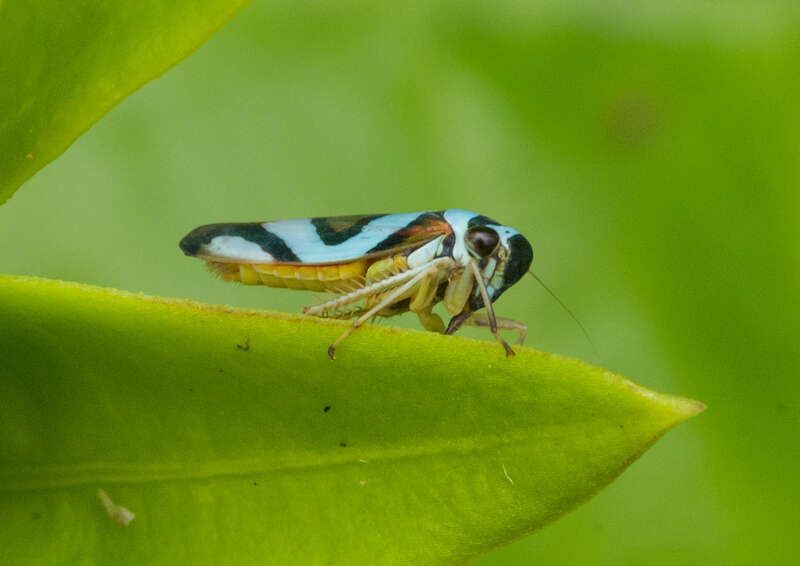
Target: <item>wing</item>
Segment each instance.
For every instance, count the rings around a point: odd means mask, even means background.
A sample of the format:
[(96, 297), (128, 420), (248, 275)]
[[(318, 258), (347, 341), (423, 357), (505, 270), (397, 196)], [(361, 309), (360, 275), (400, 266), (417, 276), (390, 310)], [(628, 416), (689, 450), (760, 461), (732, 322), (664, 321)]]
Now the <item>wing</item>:
[(186, 255), (196, 256), (208, 261), (264, 264), (269, 263), (314, 265), (343, 263), (366, 257), (389, 255), (399, 250), (421, 245), (441, 235), (451, 233), (452, 229), (440, 212), (417, 212), (414, 213), (310, 218), (259, 223), (217, 224), (202, 226), (192, 231), (181, 241), (180, 246)]

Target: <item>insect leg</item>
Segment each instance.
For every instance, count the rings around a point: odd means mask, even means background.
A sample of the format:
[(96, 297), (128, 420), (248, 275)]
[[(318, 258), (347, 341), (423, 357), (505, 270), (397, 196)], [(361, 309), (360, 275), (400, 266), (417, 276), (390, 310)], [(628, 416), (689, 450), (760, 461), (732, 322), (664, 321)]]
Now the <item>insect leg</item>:
[(476, 282), (478, 285), (480, 293), (487, 311), (489, 327), (496, 339), (501, 343), (505, 350), (507, 356), (513, 356), (514, 352), (503, 338), (499, 335), (498, 330), (497, 322), (485, 283), (476, 262), (470, 259), (470, 265), (474, 273)]
[[(512, 330), (520, 332), (517, 344), (522, 345), (527, 335), (527, 324), (515, 320), (502, 317), (496, 317), (496, 321), (498, 329), (505, 330)], [(473, 314), (462, 323), (464, 324), (479, 327), (490, 327), (490, 322), (488, 316), (483, 313), (471, 313)]]
[(429, 304), (427, 308), (416, 313), (422, 326), (427, 330), (432, 332), (443, 333), (445, 332), (445, 326), (440, 316), (432, 312), (432, 308)]
[(408, 310), (414, 313), (418, 316), (420, 322), (426, 330), (439, 333), (444, 333), (445, 327), (441, 317), (432, 312), (433, 303), (441, 280), (445, 279), (449, 274), (448, 270), (444, 269), (437, 271), (430, 270), (424, 279), (423, 279), (409, 303)]
[(440, 276), (446, 276), (447, 270), (430, 270), (422, 280), (417, 290), (411, 298), (408, 309), (412, 312), (418, 313), (430, 307), (436, 295), (440, 279)]
[(459, 314), (452, 317), (444, 333), (447, 335), (451, 335), (458, 331), (458, 330), (466, 321), (473, 313), (467, 309)]
[(424, 265), (410, 270), (405, 271), (357, 289), (351, 291), (343, 290), (346, 294), (321, 304), (304, 308), (303, 312), (310, 315), (319, 316), (329, 312), (334, 312), (339, 309), (358, 300), (379, 294), (379, 293), (401, 284), (411, 278), (428, 269), (429, 266)]
[(353, 322), (351, 326), (329, 347), (328, 352), (331, 359), (335, 359), (335, 349), (342, 341), (365, 322), (375, 316), (379, 311), (396, 302), (424, 278), (432, 274), (437, 274), (441, 265), (453, 263), (451, 258), (440, 258), (427, 265), (421, 270), (405, 283), (392, 291), (387, 297)]
[(471, 269), (467, 268), (455, 273), (451, 278), (445, 291), (444, 302), (445, 307), (451, 314), (456, 315), (462, 312), (474, 288), (473, 281), (474, 277)]

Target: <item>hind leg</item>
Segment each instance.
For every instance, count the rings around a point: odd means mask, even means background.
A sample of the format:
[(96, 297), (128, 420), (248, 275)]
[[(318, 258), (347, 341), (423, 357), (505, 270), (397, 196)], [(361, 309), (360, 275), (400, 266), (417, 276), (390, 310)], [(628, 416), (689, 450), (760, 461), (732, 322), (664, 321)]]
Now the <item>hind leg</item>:
[(383, 309), (388, 307), (407, 296), (407, 293), (412, 292), (419, 283), (437, 273), (441, 266), (452, 263), (451, 258), (440, 258), (435, 260), (423, 271), (418, 272), (412, 276), (409, 280), (392, 291), (376, 305), (370, 309), (353, 322), (353, 324), (328, 348), (328, 353), (331, 359), (335, 359), (335, 350), (338, 345), (353, 332)]

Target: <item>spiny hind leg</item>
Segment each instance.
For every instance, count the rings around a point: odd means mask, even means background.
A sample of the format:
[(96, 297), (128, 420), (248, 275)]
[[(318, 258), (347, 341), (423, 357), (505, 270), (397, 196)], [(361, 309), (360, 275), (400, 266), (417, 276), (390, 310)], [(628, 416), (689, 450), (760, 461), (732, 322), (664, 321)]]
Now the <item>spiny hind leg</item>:
[[(317, 305), (307, 306), (303, 309), (303, 313), (314, 316), (338, 318), (351, 318), (356, 315), (346, 316), (338, 316), (337, 314), (347, 307), (363, 299), (369, 299), (370, 295), (376, 294), (400, 285), (406, 281), (415, 277), (420, 273), (410, 270), (368, 285), (356, 286), (351, 288), (345, 287), (334, 290), (341, 295)], [(355, 313), (359, 314), (366, 309), (355, 309)], [(371, 306), (365, 305), (367, 309)]]
[[(519, 332), (517, 343), (519, 345), (523, 345), (527, 334), (527, 324), (515, 320), (502, 317), (496, 317), (496, 321), (498, 330), (510, 330)], [(491, 324), (487, 313), (473, 313), (470, 317), (465, 320), (463, 324), (483, 328), (491, 328)]]
[(331, 359), (335, 359), (335, 350), (338, 345), (354, 331), (368, 320), (375, 316), (378, 312), (391, 305), (407, 297), (409, 293), (413, 293), (415, 287), (424, 279), (431, 276), (439, 270), (441, 266), (448, 265), (453, 261), (449, 258), (440, 258), (431, 263), (430, 267), (415, 274), (403, 284), (396, 288), (391, 292), (381, 301), (370, 309), (357, 319), (353, 323), (328, 349), (328, 353)]

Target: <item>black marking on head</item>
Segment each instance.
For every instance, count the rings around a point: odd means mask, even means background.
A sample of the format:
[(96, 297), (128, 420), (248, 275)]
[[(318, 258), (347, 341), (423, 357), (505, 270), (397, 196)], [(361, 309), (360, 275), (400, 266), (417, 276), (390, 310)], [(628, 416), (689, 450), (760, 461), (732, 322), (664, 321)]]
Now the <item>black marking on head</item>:
[(533, 250), (530, 244), (525, 237), (520, 234), (517, 234), (508, 239), (508, 247), (510, 252), (510, 256), (504, 268), (503, 286), (502, 291), (515, 283), (522, 278), (529, 268), (533, 259)]
[(360, 217), (348, 227), (338, 229), (330, 223), (331, 218), (323, 217), (312, 218), (310, 221), (315, 228), (318, 236), (325, 245), (332, 246), (338, 245), (360, 233), (367, 224), (376, 219), (386, 216), (385, 214), (377, 214)]
[(191, 256), (197, 255), (201, 247), (211, 242), (217, 236), (237, 236), (258, 245), (277, 260), (283, 262), (300, 262), (300, 260), (281, 238), (267, 230), (260, 223), (231, 223), (229, 224), (212, 224), (199, 227), (192, 231), (183, 238), (179, 245), (186, 255)]
[(434, 212), (424, 212), (404, 227), (396, 231), (380, 242), (375, 246), (366, 252), (366, 254), (371, 254), (395, 248), (403, 244), (408, 237), (405, 232), (416, 227), (424, 226), (427, 221), (434, 220), (443, 220), (441, 214)]
[(475, 226), (498, 225), (502, 225), (500, 223), (484, 215), (477, 215), (468, 220), (468, 228), (471, 228)]

